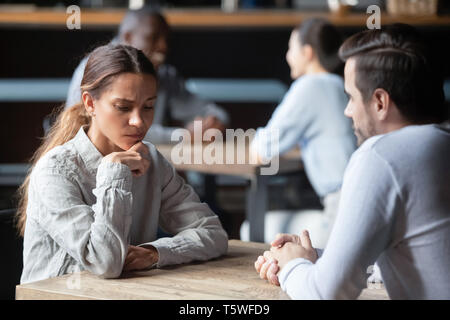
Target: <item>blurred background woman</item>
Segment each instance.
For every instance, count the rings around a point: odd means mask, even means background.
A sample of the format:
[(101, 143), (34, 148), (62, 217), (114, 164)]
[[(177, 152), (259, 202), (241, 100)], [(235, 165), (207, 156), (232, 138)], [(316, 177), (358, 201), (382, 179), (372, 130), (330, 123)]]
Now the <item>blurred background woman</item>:
[[(338, 30), (325, 20), (314, 18), (306, 21), (292, 31), (286, 56), (294, 82), (264, 128), (259, 127), (252, 143), (252, 149), (263, 162), (289, 151), (296, 146), (300, 147), (305, 172), (314, 190), (320, 198), (324, 208), (323, 212), (318, 210), (297, 212), (287, 211), (276, 211), (266, 214), (265, 242), (271, 242), (276, 234), (282, 232), (297, 233), (302, 229), (309, 229), (314, 247), (324, 248), (338, 208), (339, 197), (344, 171), (352, 153), (357, 147), (350, 120), (344, 116), (344, 110), (348, 101), (344, 89), (344, 84), (342, 76), (343, 64), (338, 55), (338, 50), (343, 40)], [(248, 239), (248, 223), (244, 222), (241, 228), (241, 239)]]

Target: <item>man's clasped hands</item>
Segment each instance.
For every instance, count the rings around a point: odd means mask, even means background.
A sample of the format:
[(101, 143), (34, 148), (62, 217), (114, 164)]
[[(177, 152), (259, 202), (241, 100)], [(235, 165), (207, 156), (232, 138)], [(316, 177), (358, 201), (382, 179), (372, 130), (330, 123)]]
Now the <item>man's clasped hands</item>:
[(313, 247), (308, 233), (305, 229), (300, 235), (284, 234), (278, 234), (273, 242), (272, 240), (270, 250), (264, 252), (263, 255), (258, 257), (254, 264), (256, 270), (259, 274), (261, 279), (268, 280), (271, 284), (280, 285), (278, 277), (279, 273), (286, 265), (290, 261), (297, 258), (303, 258), (315, 263), (318, 258), (317, 252)]

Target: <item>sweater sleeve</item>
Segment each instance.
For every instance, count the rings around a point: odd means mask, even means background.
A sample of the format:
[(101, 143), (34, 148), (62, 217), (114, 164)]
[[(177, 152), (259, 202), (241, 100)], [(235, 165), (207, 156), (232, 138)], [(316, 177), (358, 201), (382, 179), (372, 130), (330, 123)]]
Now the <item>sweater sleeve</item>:
[(355, 299), (367, 285), (367, 278), (369, 274), (369, 266), (375, 263), (376, 259), (389, 246), (394, 220), (394, 214), (402, 211), (402, 202), (397, 182), (388, 163), (378, 156), (372, 149), (355, 153), (350, 162), (344, 180), (338, 214), (326, 248), (315, 264), (305, 259), (293, 259), (283, 269), (280, 274), (280, 285), (293, 299)]

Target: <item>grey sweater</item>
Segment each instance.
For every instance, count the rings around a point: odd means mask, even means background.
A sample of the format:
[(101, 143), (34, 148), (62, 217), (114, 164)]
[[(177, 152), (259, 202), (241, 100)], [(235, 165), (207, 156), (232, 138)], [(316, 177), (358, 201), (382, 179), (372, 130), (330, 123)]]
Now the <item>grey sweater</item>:
[(450, 129), (437, 125), (407, 126), (391, 133), (370, 138), (354, 153), (345, 172), (338, 214), (326, 248), (315, 264), (301, 258), (290, 261), (279, 274), (281, 287), (294, 299), (355, 299), (365, 287), (370, 265), (377, 261), (389, 296), (393, 299), (450, 299)]

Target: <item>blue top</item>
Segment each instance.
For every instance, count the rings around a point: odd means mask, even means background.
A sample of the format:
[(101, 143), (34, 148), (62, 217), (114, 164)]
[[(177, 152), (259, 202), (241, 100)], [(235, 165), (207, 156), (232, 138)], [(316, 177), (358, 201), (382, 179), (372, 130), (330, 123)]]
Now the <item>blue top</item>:
[[(276, 109), (266, 127), (257, 130), (252, 146), (262, 158), (268, 159), (288, 151), (299, 144), (306, 173), (317, 194), (322, 197), (341, 188), (344, 171), (350, 158), (356, 147), (356, 140), (352, 128), (352, 121), (343, 114), (348, 100), (345, 93), (343, 80), (340, 76), (328, 73), (319, 74), (305, 75), (294, 81), (280, 104)], [(278, 150), (274, 146), (275, 139), (274, 130), (279, 131)]]

